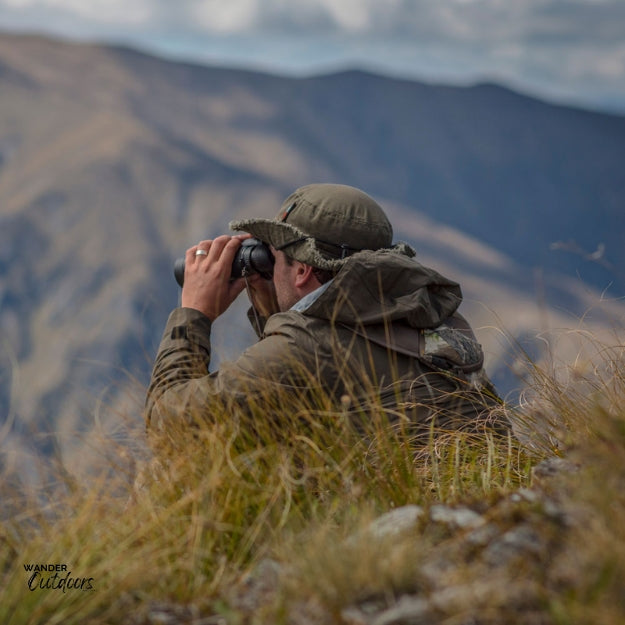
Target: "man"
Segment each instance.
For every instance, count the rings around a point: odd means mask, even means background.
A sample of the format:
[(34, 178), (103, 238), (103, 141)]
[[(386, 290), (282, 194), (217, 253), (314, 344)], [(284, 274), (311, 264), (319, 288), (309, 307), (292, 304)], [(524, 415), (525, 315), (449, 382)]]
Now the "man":
[[(286, 199), (276, 219), (252, 219), (231, 223), (231, 228), (248, 234), (203, 241), (186, 252), (181, 306), (170, 315), (156, 359), (146, 405), (146, 415), (149, 426), (164, 430), (172, 420), (194, 420), (210, 416), (217, 402), (233, 411), (262, 408), (273, 418), (284, 397), (315, 399), (315, 393), (324, 395), (337, 410), (348, 408), (357, 420), (375, 407), (405, 417), (426, 432), (431, 426), (451, 429), (484, 426), (497, 397), (483, 370), (483, 353), (466, 321), (456, 312), (462, 300), (460, 286), (414, 260), (414, 251), (404, 243), (393, 245), (393, 230), (382, 208), (367, 194), (353, 187), (333, 184), (314, 184), (299, 188)], [(275, 258), (272, 282), (255, 275), (248, 279), (260, 340), (233, 362), (224, 364), (220, 371), (209, 373), (211, 323), (225, 311), (245, 287), (245, 279), (230, 280), (231, 266), (241, 242), (250, 235), (268, 244)]]

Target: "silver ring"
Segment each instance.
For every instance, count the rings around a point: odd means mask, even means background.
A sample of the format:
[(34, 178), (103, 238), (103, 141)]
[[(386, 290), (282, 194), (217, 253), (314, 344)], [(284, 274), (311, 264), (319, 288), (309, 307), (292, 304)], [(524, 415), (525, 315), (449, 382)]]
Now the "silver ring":
[(195, 253), (196, 256), (204, 256), (208, 255), (208, 252), (206, 250), (202, 249), (197, 249)]

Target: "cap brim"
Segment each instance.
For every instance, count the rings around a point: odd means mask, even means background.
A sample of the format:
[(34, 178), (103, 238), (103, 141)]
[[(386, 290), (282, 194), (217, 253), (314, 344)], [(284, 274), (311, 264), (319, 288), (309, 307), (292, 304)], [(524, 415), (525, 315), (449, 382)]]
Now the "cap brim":
[(308, 235), (296, 227), (290, 224), (278, 222), (272, 219), (258, 218), (256, 219), (248, 219), (230, 222), (229, 227), (233, 230), (242, 231), (250, 233), (256, 238), (278, 249), (285, 247), (300, 240), (308, 238)]
[(288, 247), (288, 253), (290, 257), (310, 265), (324, 269), (336, 269), (343, 265), (344, 259), (329, 259), (320, 253), (316, 246), (315, 239), (295, 226), (270, 219), (258, 218), (230, 222), (229, 227), (233, 230), (248, 232), (258, 239), (272, 246), (277, 250), (284, 250)]
[[(277, 250), (288, 248), (288, 255), (293, 258), (302, 262), (322, 269), (337, 270), (347, 261), (349, 257), (338, 259), (329, 259), (318, 250), (315, 239), (291, 224), (281, 222), (271, 219), (257, 218), (230, 222), (229, 226), (232, 230), (246, 232), (258, 239), (272, 246)], [(399, 242), (387, 251), (391, 251), (411, 257), (415, 256), (414, 248), (403, 242)]]

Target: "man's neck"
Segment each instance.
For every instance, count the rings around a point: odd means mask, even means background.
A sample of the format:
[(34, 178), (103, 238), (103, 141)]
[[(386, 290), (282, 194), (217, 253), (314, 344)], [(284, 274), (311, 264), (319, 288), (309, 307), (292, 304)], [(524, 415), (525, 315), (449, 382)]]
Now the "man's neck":
[(329, 280), (329, 281), (321, 285), (304, 296), (289, 309), (294, 311), (302, 312), (312, 305), (325, 291), (329, 287), (333, 280)]

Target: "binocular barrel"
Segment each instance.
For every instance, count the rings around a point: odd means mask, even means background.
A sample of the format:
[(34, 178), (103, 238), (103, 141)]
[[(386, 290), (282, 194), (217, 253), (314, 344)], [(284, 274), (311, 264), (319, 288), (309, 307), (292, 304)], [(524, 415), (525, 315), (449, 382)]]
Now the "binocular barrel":
[[(264, 243), (257, 239), (251, 238), (243, 241), (237, 252), (232, 266), (231, 275), (231, 279), (233, 280), (243, 276), (249, 276), (255, 274), (259, 274), (266, 279), (271, 279), (273, 274), (273, 268), (275, 260), (268, 246)], [(181, 288), (184, 284), (185, 262), (185, 258), (178, 258), (174, 263), (174, 277)]]

